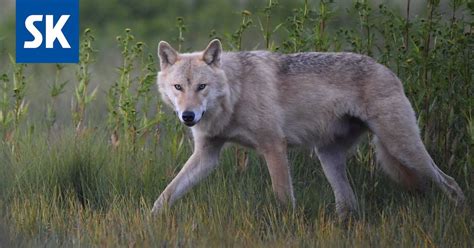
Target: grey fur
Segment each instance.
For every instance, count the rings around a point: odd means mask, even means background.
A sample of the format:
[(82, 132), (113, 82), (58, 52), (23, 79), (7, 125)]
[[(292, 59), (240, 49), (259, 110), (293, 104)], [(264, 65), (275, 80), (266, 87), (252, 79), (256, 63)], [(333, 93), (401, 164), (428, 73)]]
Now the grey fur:
[[(421, 141), (414, 112), (404, 93), (400, 80), (388, 69), (367, 56), (350, 53), (303, 53), (286, 55), (264, 51), (242, 52), (221, 52), (220, 42), (214, 39), (204, 52), (177, 55), (176, 61), (171, 65), (168, 58), (160, 56), (162, 69), (158, 77), (158, 84), (163, 100), (180, 114), (184, 111), (192, 111), (199, 117), (191, 129), (194, 137), (195, 152), (174, 180), (168, 185), (155, 204), (152, 211), (156, 214), (166, 205), (170, 205), (212, 170), (217, 164), (220, 149), (225, 142), (234, 142), (255, 149), (264, 156), (271, 175), (273, 189), (281, 202), (295, 204), (288, 160), (286, 155), (287, 145), (307, 146), (315, 149), (322, 164), (324, 172), (334, 191), (338, 215), (343, 219), (357, 209), (357, 202), (346, 176), (345, 163), (347, 151), (357, 143), (359, 137), (369, 129), (377, 138), (377, 157), (382, 167), (393, 178), (409, 187), (418, 188), (426, 178), (432, 180), (458, 204), (464, 202), (464, 195), (455, 181), (444, 173), (435, 165)], [(160, 44), (159, 54), (175, 54), (169, 47)], [(197, 90), (198, 84), (206, 84), (206, 90)], [(181, 91), (175, 89), (175, 83), (183, 87)]]

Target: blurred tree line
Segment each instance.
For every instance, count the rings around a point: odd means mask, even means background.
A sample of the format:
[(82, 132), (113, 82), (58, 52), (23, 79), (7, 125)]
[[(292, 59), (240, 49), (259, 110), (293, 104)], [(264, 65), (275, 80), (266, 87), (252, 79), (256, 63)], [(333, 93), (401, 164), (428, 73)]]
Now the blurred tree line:
[[(249, 40), (248, 45), (244, 42), (243, 49), (264, 48), (263, 37), (255, 37), (259, 33), (257, 28), (264, 15), (264, 9), (268, 4), (268, 0), (238, 0), (224, 1), (202, 0), (146, 0), (138, 1), (116, 0), (80, 0), (80, 21), (81, 29), (90, 28), (96, 33), (99, 49), (106, 50), (118, 46), (114, 38), (126, 28), (131, 28), (138, 37), (149, 45), (148, 49), (155, 48), (158, 40), (166, 40), (173, 44), (177, 42), (178, 36), (177, 18), (181, 16), (186, 39), (183, 44), (183, 51), (199, 49), (212, 37), (221, 38), (225, 35), (229, 35), (238, 29), (241, 21), (240, 17), (242, 10), (247, 10), (252, 15), (254, 31), (249, 30), (251, 35), (244, 40)], [(0, 65), (7, 60), (7, 53), (14, 54), (15, 36), (15, 17), (14, 13), (15, 0), (0, 0), (0, 55)], [(305, 2), (305, 0), (275, 0), (274, 3), (279, 3), (272, 10), (272, 26), (287, 22), (286, 18), (292, 15), (295, 8)], [(351, 0), (333, 1), (337, 12), (331, 17), (332, 27), (346, 25), (357, 20), (354, 18), (349, 18), (347, 9), (355, 2)], [(403, 12), (407, 0), (401, 0), (392, 1), (386, 0), (371, 0), (369, 4), (376, 6), (381, 3), (385, 3)], [(426, 1), (411, 1), (413, 16), (425, 9)], [(281, 30), (275, 34), (276, 38), (289, 35)], [(316, 6), (321, 2), (308, 0), (309, 6)], [(448, 0), (442, 0), (440, 6), (448, 8)]]
[[(198, 44), (203, 45), (212, 37), (219, 37), (239, 27), (241, 11), (247, 10), (253, 13), (261, 11), (268, 2), (263, 0), (254, 1), (244, 0), (224, 1), (202, 0), (177, 0), (173, 1), (163, 0), (150, 0), (136, 1), (114, 0), (103, 1), (81, 0), (81, 29), (89, 27), (96, 31), (99, 35), (98, 40), (113, 39), (126, 28), (131, 28), (136, 35), (153, 47), (160, 40), (167, 40), (171, 43), (177, 42), (178, 36), (177, 18), (182, 19), (186, 38), (183, 49), (188, 50)], [(273, 14), (275, 19), (282, 21), (303, 1), (279, 0), (280, 7)]]

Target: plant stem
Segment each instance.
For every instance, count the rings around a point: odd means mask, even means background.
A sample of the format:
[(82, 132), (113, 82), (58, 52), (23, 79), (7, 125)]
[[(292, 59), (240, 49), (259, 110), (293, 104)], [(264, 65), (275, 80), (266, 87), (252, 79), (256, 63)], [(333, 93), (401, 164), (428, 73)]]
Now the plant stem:
[(405, 31), (405, 41), (404, 39), (405, 44), (404, 45), (405, 49), (405, 53), (407, 53), (409, 49), (409, 34), (410, 16), (410, 6), (411, 0), (407, 0), (406, 13)]

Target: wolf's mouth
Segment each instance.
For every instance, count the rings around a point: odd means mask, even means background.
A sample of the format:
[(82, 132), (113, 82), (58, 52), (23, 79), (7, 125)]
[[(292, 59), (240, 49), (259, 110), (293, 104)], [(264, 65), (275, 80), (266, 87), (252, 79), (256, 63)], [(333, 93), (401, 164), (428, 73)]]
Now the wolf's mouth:
[(207, 111), (203, 111), (200, 118), (196, 120), (197, 119), (195, 119), (191, 121), (186, 121), (182, 120), (182, 124), (183, 122), (186, 126), (191, 127), (195, 125), (203, 118), (204, 114)]
[[(183, 118), (179, 118), (183, 124), (189, 127), (191, 127), (195, 125), (200, 122), (202, 118), (206, 112), (207, 111), (203, 111), (200, 117), (199, 115), (197, 119), (194, 118), (194, 114), (193, 113), (191, 118), (187, 118), (187, 116), (183, 116)], [(176, 113), (179, 117), (179, 113), (177, 110)], [(189, 116), (189, 113), (188, 114)]]
[(191, 121), (193, 122), (183, 122), (186, 126), (190, 127), (194, 126), (197, 122)]

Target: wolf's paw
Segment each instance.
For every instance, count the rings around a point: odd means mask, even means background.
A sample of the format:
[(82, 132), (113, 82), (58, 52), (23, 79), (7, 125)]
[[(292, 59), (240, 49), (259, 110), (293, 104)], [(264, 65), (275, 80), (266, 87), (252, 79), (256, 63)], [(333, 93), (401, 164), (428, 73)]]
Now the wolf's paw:
[(164, 199), (161, 195), (154, 203), (153, 207), (151, 211), (152, 216), (156, 217), (157, 216), (161, 213), (164, 207)]
[(346, 223), (350, 222), (358, 217), (358, 212), (356, 207), (349, 204), (338, 203), (340, 204), (336, 204), (336, 214), (337, 212), (338, 220), (342, 223)]
[(454, 199), (456, 207), (457, 208), (462, 210), (465, 209), (467, 206), (466, 201), (463, 191), (459, 189), (456, 193), (455, 200)]

